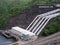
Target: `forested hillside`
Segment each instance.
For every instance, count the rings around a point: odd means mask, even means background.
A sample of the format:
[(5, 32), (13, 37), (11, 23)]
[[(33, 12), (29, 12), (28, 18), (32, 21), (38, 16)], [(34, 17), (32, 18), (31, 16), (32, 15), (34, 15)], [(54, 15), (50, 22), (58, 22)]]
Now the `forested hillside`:
[(0, 28), (5, 28), (7, 25), (8, 20), (12, 17), (20, 14), (21, 13), (23, 13), (24, 9), (28, 8), (29, 6), (30, 8), (30, 4), (27, 3), (31, 3), (32, 0), (27, 1), (29, 0), (0, 0)]
[[(9, 25), (7, 24), (10, 18), (11, 19), (13, 17), (21, 14), (25, 12), (24, 11), (32, 6), (37, 5), (52, 4), (54, 4), (56, 2), (60, 2), (60, 0), (0, 0), (0, 29), (4, 29)], [(60, 27), (59, 21), (60, 23), (60, 20), (55, 23), (56, 26), (55, 27), (49, 26), (48, 29), (45, 30), (47, 31), (43, 33), (46, 34), (47, 32), (51, 32), (49, 31), (46, 30), (50, 29), (56, 30), (54, 28), (56, 27), (57, 28), (59, 24)], [(60, 29), (59, 27), (58, 29)], [(52, 28), (49, 28), (50, 27)], [(56, 31), (55, 30), (55, 32), (56, 32)], [(53, 32), (52, 31), (52, 33), (53, 33)]]
[(31, 7), (31, 6), (35, 5), (39, 4), (37, 5), (46, 4), (51, 4), (55, 2), (59, 2), (59, 0), (0, 0), (0, 28), (3, 28), (7, 26), (7, 23), (9, 19), (10, 18), (14, 16), (19, 15), (21, 12), (22, 14), (24, 10)]
[(57, 17), (50, 21), (50, 23), (48, 23), (48, 25), (44, 30), (42, 34), (42, 35), (47, 36), (57, 32), (60, 31), (60, 16)]

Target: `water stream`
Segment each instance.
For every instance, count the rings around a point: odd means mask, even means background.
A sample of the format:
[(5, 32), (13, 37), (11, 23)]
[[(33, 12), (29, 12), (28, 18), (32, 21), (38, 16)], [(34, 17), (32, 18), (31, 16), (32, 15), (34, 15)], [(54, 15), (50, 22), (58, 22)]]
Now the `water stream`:
[(5, 37), (1, 34), (0, 35), (0, 45), (7, 45), (12, 43), (16, 41), (12, 38), (9, 38), (9, 39)]

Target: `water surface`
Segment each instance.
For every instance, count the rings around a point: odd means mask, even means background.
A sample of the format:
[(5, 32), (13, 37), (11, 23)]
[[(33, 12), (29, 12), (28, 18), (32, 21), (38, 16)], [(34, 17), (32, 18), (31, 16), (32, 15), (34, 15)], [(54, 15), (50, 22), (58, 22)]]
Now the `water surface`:
[(1, 34), (0, 35), (0, 45), (5, 45), (10, 44), (14, 42), (16, 41), (12, 38), (9, 38), (9, 39), (5, 37)]

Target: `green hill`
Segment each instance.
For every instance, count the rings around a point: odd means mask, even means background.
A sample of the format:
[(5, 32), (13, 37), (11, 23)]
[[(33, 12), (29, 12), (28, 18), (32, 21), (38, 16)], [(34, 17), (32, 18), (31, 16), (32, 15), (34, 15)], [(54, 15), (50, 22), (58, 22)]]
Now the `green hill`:
[[(27, 9), (34, 5), (40, 5), (44, 4), (42, 5), (47, 4), (52, 4), (56, 2), (60, 2), (60, 0), (0, 0), (0, 29), (3, 29), (7, 27), (8, 25), (8, 23), (9, 19), (10, 19), (15, 16), (19, 15), (25, 11), (25, 9)], [(52, 25), (47, 27), (44, 32), (45, 35), (46, 33), (46, 36), (48, 32), (49, 34), (48, 35), (51, 34), (57, 31), (56, 27), (57, 28), (60, 29), (59, 26), (60, 26), (59, 22), (60, 24), (60, 20), (56, 20), (56, 23), (52, 24)], [(50, 31), (53, 30), (52, 32)], [(56, 30), (55, 31), (55, 29), (56, 29)], [(50, 34), (50, 32), (51, 32), (51, 33)]]

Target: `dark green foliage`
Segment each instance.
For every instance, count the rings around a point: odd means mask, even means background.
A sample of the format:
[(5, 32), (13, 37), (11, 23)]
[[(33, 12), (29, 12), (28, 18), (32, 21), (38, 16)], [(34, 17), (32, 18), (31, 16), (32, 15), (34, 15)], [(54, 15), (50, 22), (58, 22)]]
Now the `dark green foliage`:
[(60, 0), (38, 0), (36, 4), (38, 5), (49, 4), (54, 4), (56, 2), (60, 2)]
[(0, 0), (0, 29), (3, 28), (5, 28), (7, 25), (7, 23), (11, 17), (18, 15), (23, 12), (23, 11), (29, 7), (30, 7), (30, 4), (27, 3), (30, 3), (32, 0), (27, 1), (29, 0)]
[(54, 23), (53, 21), (49, 26), (48, 24), (47, 28), (45, 28), (42, 35), (43, 35), (47, 36), (59, 31), (60, 31), (60, 17), (56, 17), (56, 19), (54, 19)]

